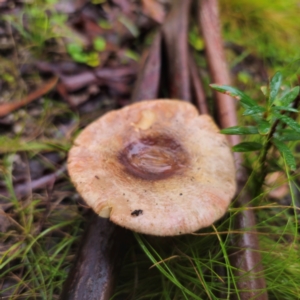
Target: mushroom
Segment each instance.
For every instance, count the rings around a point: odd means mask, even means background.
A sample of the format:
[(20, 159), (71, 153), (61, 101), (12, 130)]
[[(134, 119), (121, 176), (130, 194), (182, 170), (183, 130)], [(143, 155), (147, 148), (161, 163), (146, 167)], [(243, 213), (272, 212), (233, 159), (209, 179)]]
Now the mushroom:
[(186, 102), (175, 100), (157, 99), (159, 100), (144, 101), (133, 104), (121, 109), (109, 112), (85, 128), (76, 139), (68, 158), (68, 170), (72, 181), (78, 191), (87, 203), (99, 216), (107, 218), (119, 225), (137, 232), (160, 236), (167, 236), (184, 234), (194, 232), (201, 228), (209, 226), (224, 215), (236, 191), (235, 172), (233, 157), (225, 137), (220, 133), (218, 128), (210, 116), (206, 115), (200, 115), (194, 106)]

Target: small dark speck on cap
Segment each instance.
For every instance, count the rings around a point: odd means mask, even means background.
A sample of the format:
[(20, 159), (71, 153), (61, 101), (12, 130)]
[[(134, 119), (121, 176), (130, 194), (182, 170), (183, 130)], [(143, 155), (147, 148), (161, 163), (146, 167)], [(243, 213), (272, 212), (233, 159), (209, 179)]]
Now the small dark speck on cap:
[(142, 214), (143, 214), (143, 210), (139, 209), (138, 210), (134, 210), (131, 214), (131, 216), (135, 216), (136, 217)]
[(99, 178), (96, 174), (95, 177), (96, 179), (100, 179)]
[(181, 196), (184, 194), (180, 193), (180, 197)]

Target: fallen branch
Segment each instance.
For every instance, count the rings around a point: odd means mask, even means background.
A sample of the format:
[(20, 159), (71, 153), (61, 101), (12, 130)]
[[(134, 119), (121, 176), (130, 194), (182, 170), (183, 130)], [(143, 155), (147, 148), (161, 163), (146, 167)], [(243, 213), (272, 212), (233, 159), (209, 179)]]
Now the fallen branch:
[[(264, 300), (268, 298), (259, 249), (259, 243), (257, 234), (255, 228), (256, 222), (253, 210), (245, 210), (237, 215), (235, 226), (238, 229), (244, 229), (244, 234), (238, 238), (234, 238), (233, 244), (237, 249), (231, 260), (232, 265), (237, 269), (236, 275), (241, 279), (238, 282), (238, 289), (241, 291), (239, 295), (242, 300), (251, 299), (255, 297), (255, 299)], [(204, 38), (207, 58), (211, 76), (213, 82), (219, 84), (229, 85), (231, 82), (229, 71), (226, 62), (222, 41), (219, 21), (218, 6), (217, 0), (201, 0), (199, 10), (199, 24)], [(216, 98), (220, 124), (222, 128), (236, 126), (237, 122), (236, 109), (234, 99), (225, 94), (217, 93)], [(246, 181), (246, 174), (245, 170), (242, 166), (242, 158), (239, 153), (235, 153), (235, 161), (237, 170), (238, 194), (239, 195), (235, 203), (236, 207), (245, 207), (250, 206), (251, 197), (248, 192), (244, 189)], [(239, 136), (229, 136), (229, 142), (233, 145), (240, 143)]]
[(189, 55), (188, 34), (189, 16), (191, 4), (191, 0), (174, 0), (172, 3), (172, 8), (165, 21), (162, 28), (163, 38), (167, 64), (167, 72), (165, 75), (167, 79), (167, 87), (169, 90), (169, 97), (171, 98), (180, 99), (192, 102), (191, 92), (191, 88), (189, 66)]
[(91, 211), (91, 216), (92, 220), (85, 231), (83, 239), (75, 261), (75, 265), (71, 270), (60, 297), (61, 300), (88, 300), (92, 299), (105, 300), (110, 299), (113, 292), (113, 288), (115, 283), (116, 273), (121, 266), (120, 254), (126, 252), (125, 241), (127, 235), (124, 229), (112, 223), (107, 219), (101, 218)]

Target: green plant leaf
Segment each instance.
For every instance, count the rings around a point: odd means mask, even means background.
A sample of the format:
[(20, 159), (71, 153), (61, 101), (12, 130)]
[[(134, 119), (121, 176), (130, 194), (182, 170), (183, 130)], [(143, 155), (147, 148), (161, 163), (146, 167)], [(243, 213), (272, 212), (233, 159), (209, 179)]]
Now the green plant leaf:
[(87, 53), (87, 55), (86, 64), (92, 67), (94, 67), (99, 66), (100, 62), (100, 58), (97, 52), (89, 52), (91, 53)]
[(223, 134), (234, 135), (241, 135), (254, 134), (258, 134), (258, 129), (254, 126), (249, 126), (245, 127), (239, 126), (235, 126), (227, 128), (221, 130), (220, 132)]
[(106, 46), (106, 42), (104, 38), (102, 37), (96, 37), (93, 42), (94, 49), (97, 51), (101, 51), (100, 52), (105, 50)]
[(4, 136), (0, 136), (0, 154), (23, 151), (38, 151), (36, 152), (43, 151), (52, 151), (57, 150), (68, 151), (70, 147), (70, 145), (66, 142), (67, 143), (62, 143), (59, 141), (44, 140), (38, 141), (28, 141), (17, 138), (12, 139)]
[(192, 46), (194, 48), (198, 51), (203, 50), (204, 48), (204, 43), (203, 38), (199, 36), (198, 32), (195, 30), (191, 30), (188, 37), (189, 37), (189, 42)]
[(87, 55), (85, 54), (81, 45), (79, 44), (73, 43), (71, 43), (67, 45), (67, 50), (69, 54), (72, 58), (75, 61), (81, 63), (86, 63), (87, 59)]
[(265, 97), (268, 97), (269, 91), (267, 86), (261, 86), (260, 88)]
[(83, 47), (79, 44), (73, 43), (71, 43), (67, 45), (67, 50), (70, 55), (74, 54), (75, 53), (79, 53), (83, 52)]
[(104, 19), (100, 19), (98, 23), (99, 26), (104, 29), (110, 29), (112, 28), (112, 24), (106, 20)]
[(269, 100), (270, 104), (272, 104), (276, 98), (277, 95), (279, 91), (282, 81), (282, 74), (280, 72), (276, 72), (274, 76), (272, 78), (270, 82), (270, 93)]
[(138, 61), (140, 58), (139, 54), (136, 52), (132, 50), (128, 49), (124, 52), (124, 54), (125, 56), (135, 61)]
[(300, 112), (296, 109), (288, 107), (282, 106), (274, 106), (273, 108), (272, 106), (272, 111), (279, 111), (277, 112), (284, 111), (293, 112), (297, 113)]
[(289, 126), (293, 129), (298, 133), (300, 133), (300, 126), (296, 121), (289, 117), (276, 112), (273, 112), (274, 116)]
[(294, 157), (290, 149), (281, 141), (275, 138), (272, 138), (272, 141), (273, 143), (282, 155), (285, 160), (287, 164), (291, 169), (291, 170), (295, 170), (296, 168), (296, 162)]
[(241, 143), (236, 145), (232, 147), (232, 150), (235, 152), (247, 152), (260, 150), (262, 148), (262, 144), (255, 142), (243, 142)]
[(291, 129), (285, 129), (278, 131), (276, 134), (276, 138), (282, 141), (295, 141), (300, 140), (300, 133), (298, 133)]
[(262, 121), (259, 121), (258, 126), (258, 130), (261, 135), (266, 135), (270, 132), (271, 126), (271, 125), (268, 121), (264, 120), (260, 120)]
[(282, 99), (280, 99), (280, 104), (285, 107), (286, 107), (295, 100), (299, 93), (299, 86), (295, 87), (294, 87), (290, 92), (285, 95), (284, 95)]
[(258, 106), (254, 100), (250, 98), (250, 97), (239, 90), (233, 87), (224, 85), (210, 84), (210, 87), (218, 91), (219, 92), (229, 95), (237, 99), (238, 100), (240, 100), (241, 104), (246, 107), (253, 107)]
[(70, 54), (70, 55), (74, 61), (78, 62), (79, 63), (86, 63), (88, 58), (86, 54), (82, 52), (83, 53), (74, 53)]
[(94, 4), (101, 4), (106, 2), (106, 0), (92, 0), (91, 3)]
[(134, 37), (138, 37), (140, 33), (138, 26), (133, 22), (133, 20), (129, 18), (124, 15), (121, 15), (118, 17), (118, 21), (123, 24)]
[(249, 108), (248, 108), (244, 111), (243, 115), (245, 116), (250, 115), (252, 115), (265, 112), (267, 110), (263, 107), (259, 106), (254, 106)]

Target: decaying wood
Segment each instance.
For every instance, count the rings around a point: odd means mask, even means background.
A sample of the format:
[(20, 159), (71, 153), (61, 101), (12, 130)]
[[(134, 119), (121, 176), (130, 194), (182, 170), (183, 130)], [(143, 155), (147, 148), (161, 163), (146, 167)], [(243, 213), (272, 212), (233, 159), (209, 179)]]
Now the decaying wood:
[(73, 268), (70, 272), (60, 297), (61, 300), (108, 300), (112, 296), (116, 275), (121, 265), (121, 261), (120, 257), (126, 252), (126, 239), (128, 232), (124, 229), (111, 223), (108, 219), (101, 218), (94, 213), (91, 213), (91, 221), (85, 233)]
[[(259, 249), (258, 237), (255, 228), (256, 221), (254, 211), (247, 209), (237, 215), (235, 225), (237, 229), (242, 229), (246, 232), (238, 237), (234, 237), (233, 244), (237, 251), (232, 255), (231, 264), (238, 269), (235, 275), (239, 275), (238, 288), (240, 291), (240, 299), (244, 300), (249, 299), (254, 299), (264, 300), (268, 298)], [(204, 39), (207, 58), (211, 75), (211, 79), (213, 83), (230, 85), (231, 81), (229, 71), (227, 66), (222, 42), (220, 25), (219, 23), (218, 4), (217, 0), (200, 0), (199, 17), (199, 24), (201, 28)], [(230, 97), (220, 93), (216, 93), (216, 100), (218, 109), (219, 121), (223, 128), (237, 125), (236, 109), (234, 100)], [(243, 189), (246, 182), (246, 173), (242, 166), (242, 157), (236, 152), (235, 157), (236, 167), (238, 171), (237, 175), (238, 189), (238, 197), (235, 203), (236, 207), (245, 207), (250, 206), (251, 197), (247, 191)], [(229, 142), (234, 145), (240, 142), (239, 136), (229, 136)]]

